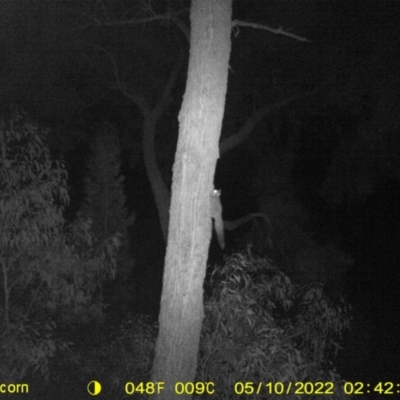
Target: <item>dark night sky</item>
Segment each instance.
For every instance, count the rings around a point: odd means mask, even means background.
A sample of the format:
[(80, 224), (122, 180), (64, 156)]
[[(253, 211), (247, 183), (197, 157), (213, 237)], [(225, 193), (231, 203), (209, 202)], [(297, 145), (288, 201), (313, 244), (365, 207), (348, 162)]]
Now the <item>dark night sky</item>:
[[(234, 18), (283, 28), (310, 41), (302, 42), (263, 30), (241, 28), (233, 32), (227, 101), (221, 140), (237, 132), (255, 110), (271, 104), (271, 112), (254, 127), (248, 139), (219, 160), (215, 181), (221, 190), (226, 219), (234, 219), (251, 212), (282, 213), (284, 201), (296, 219), (308, 213), (302, 229), (313, 233), (323, 243), (331, 242), (354, 259), (353, 267), (347, 273), (343, 288), (362, 317), (354, 329), (352, 341), (365, 340), (367, 351), (358, 343), (357, 351), (367, 353), (362, 369), (350, 372), (358, 379), (399, 379), (400, 343), (396, 327), (399, 323), (400, 245), (400, 72), (399, 65), (400, 1), (234, 1)], [(145, 17), (137, 1), (108, 2), (108, 20), (94, 1), (10, 1), (0, 1), (0, 112), (6, 116), (11, 104), (17, 104), (41, 124), (51, 129), (51, 147), (55, 154), (64, 156), (70, 173), (71, 215), (77, 210), (82, 199), (82, 166), (85, 161), (89, 142), (96, 132), (96, 125), (106, 118), (118, 129), (123, 146), (124, 166), (129, 209), (137, 211), (138, 219), (132, 236), (137, 258), (137, 275), (144, 275), (143, 291), (151, 294), (153, 300), (142, 297), (142, 303), (157, 309), (164, 252), (155, 206), (144, 168), (140, 149), (143, 118), (136, 105), (116, 88), (113, 66), (99, 45), (115, 57), (121, 78), (132, 93), (141, 93), (151, 106), (156, 103), (181, 46), (188, 58), (188, 44), (173, 23), (150, 22), (144, 25), (102, 26), (105, 21)], [(166, 181), (169, 185), (178, 128), (177, 118), (185, 87), (186, 65), (173, 92), (173, 101), (163, 114), (157, 128), (156, 148), (159, 166)], [(164, 13), (169, 4), (173, 10), (189, 7), (188, 1), (152, 1), (155, 12)], [(220, 261), (222, 255), (212, 242), (210, 256)], [(233, 251), (236, 243), (235, 234), (227, 234)], [(189, 13), (181, 12), (180, 16), (187, 25)], [(291, 224), (284, 228), (276, 217), (277, 229), (291, 229)]]

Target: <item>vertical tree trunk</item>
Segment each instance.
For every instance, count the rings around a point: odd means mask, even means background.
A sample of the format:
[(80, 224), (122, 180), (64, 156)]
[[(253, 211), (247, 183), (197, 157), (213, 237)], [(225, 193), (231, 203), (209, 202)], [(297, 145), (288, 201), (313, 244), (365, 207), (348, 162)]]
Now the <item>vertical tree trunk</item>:
[(174, 393), (175, 382), (193, 382), (195, 378), (200, 335), (203, 317), (203, 285), (211, 233), (210, 202), (216, 163), (219, 153), (218, 147), (222, 123), (227, 86), (228, 66), (230, 52), (231, 16), (232, 0), (193, 0), (191, 8), (191, 35), (189, 68), (186, 91), (179, 117), (180, 129), (174, 168), (167, 251), (165, 265), (160, 317), (160, 327), (151, 381), (165, 382), (165, 388), (158, 398), (171, 400), (175, 398), (188, 399), (192, 395), (180, 396)]

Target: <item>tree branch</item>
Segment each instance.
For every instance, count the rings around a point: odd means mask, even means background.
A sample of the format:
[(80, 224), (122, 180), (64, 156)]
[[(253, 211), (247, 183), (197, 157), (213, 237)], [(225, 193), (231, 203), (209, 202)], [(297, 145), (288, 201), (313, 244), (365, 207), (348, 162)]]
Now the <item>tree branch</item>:
[(244, 141), (250, 134), (257, 123), (270, 114), (275, 110), (281, 108), (298, 99), (313, 95), (319, 90), (323, 87), (331, 83), (332, 82), (327, 82), (314, 88), (312, 91), (299, 94), (295, 94), (277, 102), (263, 107), (260, 109), (255, 111), (247, 120), (239, 130), (238, 132), (228, 137), (220, 142), (220, 157), (226, 152), (234, 148)]
[(310, 42), (307, 38), (296, 35), (286, 31), (281, 27), (280, 27), (276, 29), (270, 27), (266, 25), (255, 23), (246, 22), (238, 20), (234, 20), (233, 22), (232, 20), (232, 29), (236, 26), (250, 27), (252, 28), (266, 30), (270, 32), (275, 34), (287, 36), (293, 39), (304, 42)]
[(170, 21), (174, 23), (181, 31), (184, 35), (188, 42), (190, 42), (190, 30), (186, 25), (178, 16), (184, 12), (190, 11), (186, 8), (175, 12), (169, 12), (162, 14), (156, 14), (151, 8), (147, 8), (146, 13), (150, 14), (150, 16), (137, 19), (132, 18), (121, 20), (115, 20), (99, 19), (87, 12), (86, 11), (85, 16), (93, 22), (82, 26), (77, 28), (72, 29), (72, 31), (77, 30), (82, 30), (95, 27), (100, 27), (107, 26), (111, 27), (128, 26), (126, 25), (133, 26), (150, 22), (159, 21)]
[(114, 57), (108, 50), (103, 47), (96, 44), (89, 44), (104, 53), (111, 62), (113, 66), (114, 75), (116, 79), (117, 87), (124, 95), (135, 103), (145, 116), (149, 114), (150, 110), (148, 105), (144, 97), (140, 94), (135, 95), (127, 90), (122, 83), (120, 79), (118, 66)]

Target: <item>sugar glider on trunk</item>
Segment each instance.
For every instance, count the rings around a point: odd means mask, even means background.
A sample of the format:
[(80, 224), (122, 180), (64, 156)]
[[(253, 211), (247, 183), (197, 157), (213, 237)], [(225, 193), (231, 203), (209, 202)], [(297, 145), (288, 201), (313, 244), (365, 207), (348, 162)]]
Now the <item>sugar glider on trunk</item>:
[(222, 250), (225, 248), (225, 230), (231, 231), (246, 223), (254, 218), (258, 217), (264, 219), (270, 226), (270, 221), (264, 213), (251, 213), (243, 217), (233, 221), (224, 221), (222, 215), (223, 210), (220, 198), (221, 194), (221, 190), (214, 189), (211, 195), (210, 208), (210, 213), (211, 217), (214, 221), (214, 227), (217, 237), (218, 242)]

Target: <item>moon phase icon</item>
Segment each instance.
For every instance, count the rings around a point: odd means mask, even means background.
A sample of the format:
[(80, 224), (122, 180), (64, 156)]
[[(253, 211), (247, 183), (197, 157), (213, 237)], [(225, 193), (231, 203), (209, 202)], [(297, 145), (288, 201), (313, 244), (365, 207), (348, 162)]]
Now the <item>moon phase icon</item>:
[(87, 385), (87, 389), (89, 393), (93, 396), (94, 396), (98, 395), (101, 391), (102, 388), (100, 383), (97, 381), (94, 380), (88, 383), (90, 384)]

